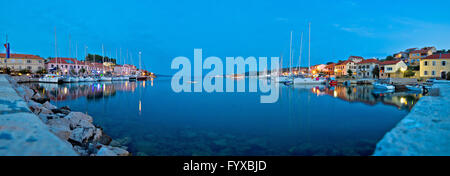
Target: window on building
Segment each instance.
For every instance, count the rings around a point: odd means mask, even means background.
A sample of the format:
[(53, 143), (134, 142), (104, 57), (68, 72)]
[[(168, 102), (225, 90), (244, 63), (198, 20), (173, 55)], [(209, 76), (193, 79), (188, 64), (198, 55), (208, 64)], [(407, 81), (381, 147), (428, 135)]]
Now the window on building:
[(51, 64), (51, 68), (54, 68), (54, 66), (55, 65)]
[(32, 70), (32, 67), (30, 66), (27, 67), (28, 70)]
[(41, 68), (39, 65), (38, 70), (42, 70), (42, 66)]
[(27, 63), (31, 63), (31, 60), (27, 60)]
[(436, 61), (432, 61), (432, 65), (435, 66), (436, 66)]
[(428, 66), (428, 61), (424, 61), (424, 66)]
[(42, 63), (41, 59), (40, 61), (39, 59), (39, 63)]
[(433, 69), (432, 73), (433, 77), (435, 75), (435, 71)]
[(424, 75), (428, 75), (428, 71), (424, 71)]
[(446, 61), (442, 61), (441, 64), (442, 66), (446, 66)]
[(387, 67), (388, 72), (389, 71), (392, 71), (394, 69), (391, 67)]

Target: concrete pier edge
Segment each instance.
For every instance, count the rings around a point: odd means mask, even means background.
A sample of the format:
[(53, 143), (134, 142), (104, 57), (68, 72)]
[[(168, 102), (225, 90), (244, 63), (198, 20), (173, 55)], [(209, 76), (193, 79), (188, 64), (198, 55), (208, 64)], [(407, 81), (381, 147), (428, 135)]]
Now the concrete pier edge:
[(49, 128), (34, 114), (30, 110), (25, 101), (14, 89), (12, 85), (7, 78), (7, 75), (0, 75), (0, 156), (79, 156), (72, 148), (71, 144), (62, 140), (50, 132)]
[(439, 95), (435, 96), (428, 96), (422, 97), (407, 116), (403, 119), (377, 143), (376, 149), (373, 156), (450, 156), (450, 83), (439, 83), (434, 85), (433, 84), (433, 89), (439, 89)]

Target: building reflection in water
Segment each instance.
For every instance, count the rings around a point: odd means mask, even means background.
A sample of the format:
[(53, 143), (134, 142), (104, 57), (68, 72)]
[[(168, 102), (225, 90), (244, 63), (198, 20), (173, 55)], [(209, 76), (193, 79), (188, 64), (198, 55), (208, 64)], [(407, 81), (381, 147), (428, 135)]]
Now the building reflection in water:
[(33, 83), (27, 84), (32, 88), (41, 92), (44, 96), (49, 98), (53, 101), (61, 101), (79, 99), (77, 98), (85, 97), (89, 100), (95, 100), (108, 97), (115, 96), (117, 92), (123, 91), (124, 92), (134, 92), (138, 85), (132, 82), (120, 82), (110, 83), (96, 82), (94, 83), (86, 83), (64, 84), (59, 85), (55, 84), (37, 83)]
[[(311, 87), (304, 86), (300, 89), (308, 89), (314, 94), (318, 96), (328, 95), (345, 101), (352, 102), (360, 102), (369, 105), (376, 105), (377, 103), (381, 103), (397, 107), (399, 109), (404, 109), (411, 110), (417, 101), (423, 96), (421, 93), (413, 92), (386, 92), (374, 90), (372, 86), (355, 86), (357, 85), (348, 87), (342, 86), (331, 87), (321, 86), (309, 86)], [(299, 87), (295, 86), (293, 87), (297, 89)]]

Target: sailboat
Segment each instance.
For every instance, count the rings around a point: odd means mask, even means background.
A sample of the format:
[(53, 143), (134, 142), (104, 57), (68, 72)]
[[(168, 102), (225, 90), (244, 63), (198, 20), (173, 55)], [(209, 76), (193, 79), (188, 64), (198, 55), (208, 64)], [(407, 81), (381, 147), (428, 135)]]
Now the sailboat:
[(292, 51), (292, 32), (291, 30), (290, 37), (290, 50), (289, 67), (290, 67), (289, 69), (289, 73), (286, 77), (286, 75), (283, 75), (283, 70), (284, 72), (283, 65), (283, 58), (281, 55), (281, 70), (280, 75), (276, 78), (275, 79), (276, 82), (281, 83), (285, 83), (283, 84), (290, 83), (292, 82), (291, 73), (291, 67)]
[[(43, 77), (39, 78), (39, 82), (46, 83), (61, 83), (66, 80), (65, 79), (65, 78), (57, 74), (45, 74)], [(55, 48), (56, 66), (56, 72), (58, 72), (58, 64), (57, 47), (57, 43), (56, 30), (56, 26), (55, 28)]]
[(142, 71), (141, 64), (141, 56), (142, 52), (139, 52), (139, 71), (137, 76), (136, 77), (137, 80), (146, 80), (147, 78), (148, 77), (144, 76)]
[(112, 81), (112, 78), (110, 77), (105, 76), (104, 73), (105, 75), (104, 60), (104, 47), (102, 43), (102, 68), (103, 74), (99, 79), (99, 81)]
[[(293, 80), (294, 84), (324, 84), (325, 82), (325, 80), (317, 78), (306, 77), (301, 75), (300, 75)], [(308, 71), (310, 71), (310, 57), (311, 39), (311, 23), (309, 23), (309, 38), (308, 55), (308, 60), (309, 64)]]

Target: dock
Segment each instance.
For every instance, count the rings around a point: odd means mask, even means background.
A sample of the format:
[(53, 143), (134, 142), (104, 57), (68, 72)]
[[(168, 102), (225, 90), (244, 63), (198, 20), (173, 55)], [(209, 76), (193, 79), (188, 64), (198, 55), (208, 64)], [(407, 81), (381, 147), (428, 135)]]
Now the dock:
[(434, 84), (431, 94), (432, 95), (421, 98), (408, 115), (397, 124), (396, 127), (386, 134), (377, 144), (374, 156), (446, 156), (450, 155), (450, 102), (450, 83)]
[(7, 75), (0, 75), (0, 156), (79, 156), (72, 148), (71, 144), (63, 141), (59, 138), (49, 131), (48, 127), (34, 114), (30, 110), (24, 99), (18, 94), (9, 81)]

